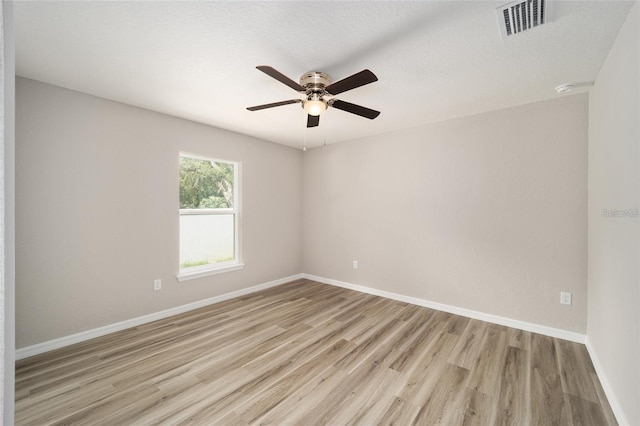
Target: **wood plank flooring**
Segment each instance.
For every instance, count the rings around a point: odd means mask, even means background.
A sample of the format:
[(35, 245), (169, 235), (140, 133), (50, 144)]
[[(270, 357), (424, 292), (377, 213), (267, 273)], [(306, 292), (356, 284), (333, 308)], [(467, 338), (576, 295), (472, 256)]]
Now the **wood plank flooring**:
[(20, 425), (212, 425), (286, 424), (305, 425), (328, 424), (394, 425), (433, 424), (612, 425), (616, 424), (584, 345), (526, 332), (306, 280), (301, 280), (19, 361), (16, 366), (16, 423)]

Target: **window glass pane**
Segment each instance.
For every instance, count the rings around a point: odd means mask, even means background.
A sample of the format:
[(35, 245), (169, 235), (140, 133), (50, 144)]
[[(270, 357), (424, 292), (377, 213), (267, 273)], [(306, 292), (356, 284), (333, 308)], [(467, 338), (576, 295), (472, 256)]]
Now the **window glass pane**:
[(221, 208), (233, 208), (234, 180), (234, 164), (180, 156), (180, 209)]
[(234, 197), (237, 190), (235, 179), (237, 163), (208, 159), (200, 157), (191, 157), (187, 154), (179, 156), (179, 191), (180, 213), (179, 217), (180, 235), (180, 270), (209, 266), (214, 270), (218, 263), (222, 267), (237, 263), (236, 254), (238, 248), (236, 223), (238, 218)]
[(235, 260), (234, 256), (235, 250), (234, 244), (235, 222), (234, 214), (218, 214), (214, 215), (198, 214), (180, 214), (180, 269), (231, 261)]

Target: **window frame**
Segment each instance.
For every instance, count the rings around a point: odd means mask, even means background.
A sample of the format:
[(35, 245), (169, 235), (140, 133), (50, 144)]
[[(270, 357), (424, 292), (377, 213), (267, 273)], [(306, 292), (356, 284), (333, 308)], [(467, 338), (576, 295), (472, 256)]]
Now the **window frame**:
[[(180, 200), (178, 195), (178, 228), (179, 238), (178, 243), (181, 244), (180, 223), (180, 216), (185, 215), (223, 215), (234, 214), (234, 259), (235, 260), (180, 269), (180, 255), (178, 252), (178, 272), (177, 277), (178, 281), (184, 281), (212, 275), (224, 273), (243, 269), (245, 265), (242, 261), (241, 238), (241, 161), (226, 160), (180, 151), (178, 158), (185, 157), (195, 159), (220, 163), (232, 164), (234, 168), (233, 197), (233, 208), (180, 209)], [(178, 177), (180, 171), (179, 160), (178, 162)]]

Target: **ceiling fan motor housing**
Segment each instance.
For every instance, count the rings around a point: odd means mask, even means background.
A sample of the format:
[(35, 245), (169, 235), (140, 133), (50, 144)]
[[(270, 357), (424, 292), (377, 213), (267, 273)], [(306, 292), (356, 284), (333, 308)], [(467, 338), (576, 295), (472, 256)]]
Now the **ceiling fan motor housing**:
[(300, 77), (300, 85), (307, 89), (307, 95), (310, 91), (313, 92), (323, 92), (325, 87), (329, 86), (331, 83), (331, 79), (329, 75), (325, 73), (321, 72), (314, 71), (312, 72), (308, 72), (304, 74)]

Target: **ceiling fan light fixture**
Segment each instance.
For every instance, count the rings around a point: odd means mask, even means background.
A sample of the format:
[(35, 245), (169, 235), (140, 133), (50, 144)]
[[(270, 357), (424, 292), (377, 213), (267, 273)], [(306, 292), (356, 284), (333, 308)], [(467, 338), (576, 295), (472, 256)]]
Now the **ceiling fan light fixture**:
[(314, 116), (318, 116), (322, 114), (327, 108), (327, 106), (325, 102), (321, 100), (305, 100), (303, 106), (305, 112), (309, 115)]

